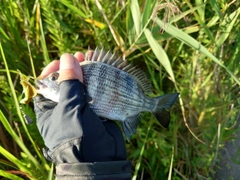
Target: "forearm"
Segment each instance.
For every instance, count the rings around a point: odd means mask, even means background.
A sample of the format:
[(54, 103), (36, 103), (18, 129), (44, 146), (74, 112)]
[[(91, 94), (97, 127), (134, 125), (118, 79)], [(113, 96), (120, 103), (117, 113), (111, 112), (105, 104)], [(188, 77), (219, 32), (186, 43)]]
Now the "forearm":
[[(43, 136), (45, 144), (49, 148), (50, 153), (57, 147), (61, 144), (66, 142), (69, 140), (82, 137), (83, 132), (82, 129), (82, 110), (87, 104), (85, 98), (84, 88), (83, 84), (76, 80), (69, 80), (61, 83), (60, 86), (61, 93), (60, 98), (60, 102), (53, 108), (48, 108), (48, 103), (51, 103), (53, 101), (45, 101), (44, 106), (42, 101), (35, 103), (35, 111), (38, 111), (37, 119), (37, 125), (42, 136)], [(40, 109), (42, 112), (39, 113)], [(41, 106), (41, 108), (38, 107)]]
[(61, 89), (60, 102), (52, 109), (47, 107), (48, 102), (44, 103), (47, 106), (43, 106), (44, 111), (39, 110), (38, 103), (35, 103), (35, 109), (38, 119), (37, 123), (39, 130), (43, 137), (47, 147), (44, 152), (46, 158), (55, 163), (56, 167), (56, 179), (83, 179), (90, 180), (111, 179), (131, 179), (131, 162), (126, 160), (126, 149), (123, 137), (121, 131), (113, 121), (107, 121), (103, 122), (93, 111), (89, 106), (86, 100), (87, 95), (84, 89), (84, 85), (76, 80), (70, 80), (68, 81), (63, 81), (60, 85)]
[(87, 163), (83, 163), (61, 164), (56, 166), (56, 179), (59, 180), (64, 180), (68, 179), (75, 180), (73, 179), (88, 180), (95, 180), (112, 179), (123, 180), (127, 180), (131, 179), (131, 162), (129, 161), (112, 161), (108, 162), (101, 162)]
[(70, 141), (63, 144), (57, 148), (55, 150), (48, 159), (54, 161), (56, 168), (56, 179), (58, 180), (65, 179), (63, 180), (70, 179), (92, 180), (113, 179), (124, 180), (131, 179), (131, 162), (126, 160), (118, 161), (114, 161), (92, 162), (83, 162), (79, 159), (80, 139), (75, 139)]

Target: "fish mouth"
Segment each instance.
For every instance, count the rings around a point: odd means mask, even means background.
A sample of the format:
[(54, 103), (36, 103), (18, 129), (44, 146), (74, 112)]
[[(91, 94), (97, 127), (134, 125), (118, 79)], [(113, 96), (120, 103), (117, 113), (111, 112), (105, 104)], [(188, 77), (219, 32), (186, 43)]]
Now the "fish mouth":
[(39, 90), (43, 88), (47, 88), (47, 87), (41, 80), (37, 80), (36, 83), (36, 89)]

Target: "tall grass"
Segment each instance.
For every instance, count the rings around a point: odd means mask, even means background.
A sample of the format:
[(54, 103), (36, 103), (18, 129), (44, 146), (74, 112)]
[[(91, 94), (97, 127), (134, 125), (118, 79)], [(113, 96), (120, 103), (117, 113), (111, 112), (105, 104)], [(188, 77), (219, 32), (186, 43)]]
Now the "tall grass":
[[(151, 114), (144, 113), (136, 134), (131, 137), (131, 141), (127, 143), (128, 159), (133, 162), (133, 179), (210, 179), (208, 174), (213, 173), (213, 168), (219, 157), (219, 150), (224, 147), (224, 142), (234, 139), (236, 117), (239, 112), (239, 68), (240, 26), (239, 21), (240, 3), (236, 1), (224, 0), (226, 1), (214, 0), (204, 1), (200, 0), (179, 2), (174, 0), (168, 1), (121, 0), (117, 1), (63, 0), (56, 1), (38, 0), (34, 1), (25, 0), (21, 1), (0, 1), (0, 49), (1, 53), (0, 62), (0, 176), (11, 179), (53, 179), (53, 166), (44, 159), (40, 149), (44, 146), (35, 124), (26, 126), (21, 113), (19, 102), (22, 97), (22, 88), (19, 83), (18, 69), (25, 75), (35, 76), (39, 74), (44, 66), (65, 52), (86, 51), (90, 45), (91, 49), (97, 46), (112, 50), (142, 68), (148, 74), (153, 86), (153, 93), (149, 96), (156, 96), (177, 91), (181, 94), (179, 101), (171, 110), (171, 120), (170, 127), (166, 130), (159, 125)], [(22, 107), (25, 113), (35, 120), (32, 103)]]

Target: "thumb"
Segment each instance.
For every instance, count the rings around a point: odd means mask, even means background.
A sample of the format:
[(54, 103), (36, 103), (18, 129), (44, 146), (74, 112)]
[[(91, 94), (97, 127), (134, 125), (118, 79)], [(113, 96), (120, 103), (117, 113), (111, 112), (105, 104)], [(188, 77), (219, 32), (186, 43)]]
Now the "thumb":
[(81, 68), (78, 61), (74, 56), (67, 53), (64, 53), (60, 58), (60, 70), (59, 83), (65, 80), (76, 79), (77, 79), (82, 82), (83, 82), (83, 77)]

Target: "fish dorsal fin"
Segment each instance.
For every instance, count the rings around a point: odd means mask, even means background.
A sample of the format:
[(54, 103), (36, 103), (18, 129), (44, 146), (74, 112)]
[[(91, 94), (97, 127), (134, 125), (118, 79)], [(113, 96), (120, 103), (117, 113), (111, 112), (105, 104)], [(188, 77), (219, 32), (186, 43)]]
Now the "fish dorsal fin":
[(88, 50), (85, 55), (85, 61), (98, 62), (102, 62), (108, 64), (121, 70), (127, 73), (133, 77), (141, 87), (145, 94), (149, 94), (152, 93), (152, 89), (151, 84), (149, 80), (144, 71), (143, 71), (127, 61), (128, 60), (123, 60), (122, 58), (117, 56), (115, 53), (113, 54), (109, 51), (105, 51), (104, 49), (100, 49), (97, 47), (94, 51), (92, 50)]

